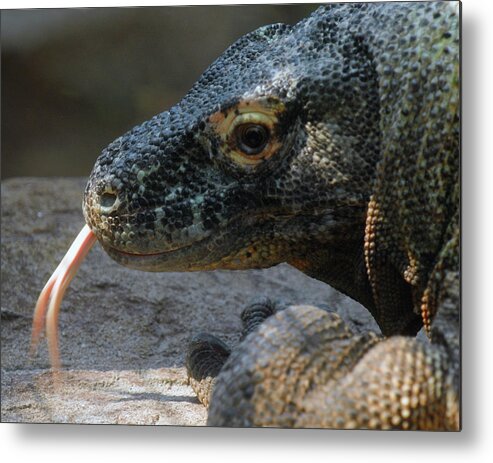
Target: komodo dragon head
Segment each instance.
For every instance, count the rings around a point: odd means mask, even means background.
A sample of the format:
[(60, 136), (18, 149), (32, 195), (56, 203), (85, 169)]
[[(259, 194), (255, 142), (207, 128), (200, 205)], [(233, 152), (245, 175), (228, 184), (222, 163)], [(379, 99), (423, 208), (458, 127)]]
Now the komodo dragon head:
[(109, 255), (119, 263), (141, 270), (160, 271), (207, 270), (219, 268), (239, 269), (267, 267), (282, 262), (292, 262), (300, 268), (310, 251), (322, 245), (329, 248), (334, 240), (357, 235), (362, 243), (364, 216), (380, 151), (378, 80), (368, 51), (357, 37), (343, 43), (337, 41), (338, 15), (328, 21), (312, 16), (294, 26), (279, 24), (263, 27), (241, 38), (209, 67), (178, 104), (118, 138), (104, 150), (97, 161), (85, 191), (84, 212), (87, 222)]

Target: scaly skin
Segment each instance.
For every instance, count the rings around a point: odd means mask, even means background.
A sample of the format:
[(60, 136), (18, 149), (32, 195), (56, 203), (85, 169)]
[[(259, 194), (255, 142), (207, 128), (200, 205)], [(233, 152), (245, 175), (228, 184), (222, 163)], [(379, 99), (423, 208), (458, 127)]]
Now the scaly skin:
[[(109, 255), (123, 265), (146, 271), (182, 271), (263, 268), (286, 262), (357, 300), (373, 314), (386, 339), (370, 333), (354, 335), (337, 316), (315, 307), (297, 306), (275, 312), (260, 324), (245, 317), (249, 333), (232, 354), (212, 338), (197, 339), (189, 354), (190, 377), (204, 403), (211, 401), (209, 416), (210, 425), (334, 427), (340, 428), (459, 429), (460, 368), (459, 295), (459, 4), (446, 2), (328, 5), (295, 26), (269, 25), (242, 37), (209, 67), (180, 103), (114, 141), (99, 157), (85, 191), (84, 210), (86, 220)], [(423, 324), (432, 342), (427, 344), (412, 338)]]

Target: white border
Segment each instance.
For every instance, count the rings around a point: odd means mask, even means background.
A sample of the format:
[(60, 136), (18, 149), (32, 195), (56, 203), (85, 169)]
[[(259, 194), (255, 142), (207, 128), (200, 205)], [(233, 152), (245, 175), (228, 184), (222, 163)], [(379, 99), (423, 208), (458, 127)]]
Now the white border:
[[(264, 461), (303, 462), (319, 458), (331, 462), (391, 463), (422, 462), (468, 463), (490, 461), (493, 453), (493, 383), (492, 379), (493, 329), (493, 252), (493, 209), (491, 189), (493, 182), (493, 152), (492, 93), (493, 2), (489, 0), (464, 0), (463, 5), (463, 190), (463, 304), (464, 362), (463, 431), (459, 433), (348, 432), (334, 431), (251, 430), (62, 425), (0, 425), (0, 452), (4, 461), (66, 462), (70, 460), (125, 462), (161, 462), (188, 461), (201, 463), (226, 461), (255, 463)], [(153, 6), (169, 4), (204, 4), (200, 2), (124, 1), (39, 1), (8, 0), (1, 3), (1, 8), (38, 8), (108, 6)], [(217, 1), (213, 4), (230, 4), (239, 2)], [(263, 3), (244, 1), (240, 3)]]

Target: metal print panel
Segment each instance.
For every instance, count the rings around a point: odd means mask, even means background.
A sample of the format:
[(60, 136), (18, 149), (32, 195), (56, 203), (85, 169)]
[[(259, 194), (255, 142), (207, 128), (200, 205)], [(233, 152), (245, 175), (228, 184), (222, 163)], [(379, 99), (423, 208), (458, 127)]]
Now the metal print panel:
[[(4, 147), (2, 197), (2, 422), (108, 423), (347, 429), (460, 430), (460, 123), (460, 4), (456, 2), (381, 2), (272, 7), (268, 6), (100, 10), (106, 22), (96, 21), (95, 11), (61, 10), (33, 13), (18, 11), (2, 16), (2, 30), (7, 29), (2, 86)], [(212, 15), (231, 45), (221, 53), (216, 40), (181, 40), (196, 24), (200, 38), (205, 15)], [(15, 28), (39, 29), (44, 21), (54, 25), (66, 18), (74, 27), (27, 44), (16, 40)], [(100, 147), (89, 151), (89, 167), (74, 167), (68, 153), (87, 149), (81, 138), (102, 140)], [(12, 161), (22, 151), (31, 153), (18, 164)], [(56, 162), (46, 169), (42, 153)], [(44, 168), (29, 168), (31, 158)], [(15, 118), (26, 123), (24, 134)], [(59, 178), (28, 177), (51, 174)]]

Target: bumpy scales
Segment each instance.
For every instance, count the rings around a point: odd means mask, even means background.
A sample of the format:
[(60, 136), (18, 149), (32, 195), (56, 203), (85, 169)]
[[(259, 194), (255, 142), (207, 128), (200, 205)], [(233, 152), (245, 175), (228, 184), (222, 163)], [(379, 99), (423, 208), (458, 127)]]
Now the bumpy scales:
[[(312, 306), (292, 306), (280, 311), (267, 301), (244, 313), (245, 337), (233, 352), (214, 337), (203, 335), (194, 340), (187, 358), (191, 380), (202, 402), (209, 405), (209, 424), (231, 426), (286, 426), (348, 428), (459, 429), (460, 367), (459, 286), (459, 4), (454, 2), (343, 4), (323, 6), (295, 26), (279, 24), (263, 27), (239, 39), (211, 65), (179, 104), (115, 140), (99, 157), (87, 186), (84, 203), (85, 219), (111, 257), (125, 266), (148, 271), (180, 271), (263, 268), (286, 262), (357, 300), (373, 314), (385, 337), (369, 333), (354, 333), (333, 313)], [(423, 324), (432, 343), (413, 338)]]

